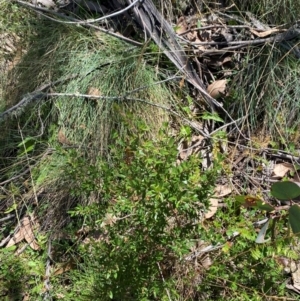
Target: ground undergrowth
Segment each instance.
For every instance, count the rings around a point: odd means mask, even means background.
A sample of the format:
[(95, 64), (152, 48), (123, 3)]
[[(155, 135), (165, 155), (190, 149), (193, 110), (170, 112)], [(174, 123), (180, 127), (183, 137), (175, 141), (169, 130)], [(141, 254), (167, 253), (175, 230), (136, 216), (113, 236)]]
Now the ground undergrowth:
[[(190, 86), (157, 46), (149, 40), (140, 47), (88, 28), (55, 22), (39, 16), (15, 2), (1, 1), (0, 24), (1, 43), (0, 108), (3, 113), (31, 93), (44, 92), (46, 96), (6, 119), (0, 117), (0, 247), (0, 297), (4, 300), (254, 300), (298, 300), (297, 275), (291, 267), (297, 267), (299, 256), (298, 238), (291, 232), (289, 207), (270, 192), (272, 183), (283, 180), (298, 181), (299, 115), (299, 61), (292, 50), (299, 44), (293, 40), (289, 45), (271, 43), (230, 52), (218, 58), (214, 56), (198, 58), (203, 70), (202, 78), (206, 85), (226, 79), (226, 89), (217, 98), (230, 115), (232, 120), (221, 110), (212, 113), (201, 101), (201, 95)], [(295, 2), (266, 1), (255, 5), (247, 1), (227, 2), (227, 14), (242, 16), (249, 10), (266, 25), (292, 23), (300, 9)], [(209, 17), (217, 4), (195, 2), (190, 8), (183, 3), (165, 1), (168, 5), (157, 5), (172, 22), (190, 9), (195, 15), (200, 10)], [(143, 34), (137, 33), (129, 37), (144, 40)], [(178, 21), (175, 30), (184, 25)], [(278, 13), (284, 8), (286, 12), (283, 16)], [(270, 226), (263, 229), (267, 219)], [(237, 26), (235, 19), (229, 26)]]

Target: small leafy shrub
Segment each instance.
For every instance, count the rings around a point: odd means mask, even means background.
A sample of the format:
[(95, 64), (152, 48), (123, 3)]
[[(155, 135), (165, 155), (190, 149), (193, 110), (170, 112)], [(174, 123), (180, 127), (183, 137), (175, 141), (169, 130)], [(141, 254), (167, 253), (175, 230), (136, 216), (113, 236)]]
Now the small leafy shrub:
[(86, 279), (85, 290), (80, 293), (80, 297), (86, 296), (86, 300), (165, 300), (168, 294), (176, 298), (177, 293), (172, 278), (172, 271), (175, 261), (179, 261), (189, 250), (191, 239), (199, 239), (200, 233), (201, 216), (207, 207), (215, 178), (215, 170), (203, 172), (200, 171), (201, 158), (193, 156), (180, 164), (176, 164), (177, 153), (175, 140), (164, 135), (155, 141), (148, 141), (136, 137), (131, 139), (126, 143), (117, 142), (112, 149), (112, 159), (110, 163), (103, 162), (99, 163), (99, 173), (95, 179), (95, 166), (90, 167), (91, 182), (100, 180), (101, 185), (99, 201), (87, 207), (78, 207), (71, 214), (85, 217), (87, 226), (94, 231), (88, 243), (80, 247), (80, 253), (85, 262), (82, 266)]
[[(273, 219), (277, 226), (276, 241), (272, 240), (267, 244), (257, 244), (257, 234), (254, 229), (253, 223), (258, 220), (265, 219), (267, 214), (272, 214), (273, 206), (266, 204), (258, 198), (240, 197), (239, 202), (228, 199), (225, 208), (219, 210), (212, 220), (202, 223), (201, 216), (208, 206), (208, 202), (213, 190), (216, 174), (219, 168), (216, 161), (213, 170), (201, 172), (201, 158), (193, 156), (180, 164), (176, 164), (177, 153), (175, 140), (164, 134), (152, 142), (146, 139), (148, 128), (143, 125), (138, 136), (128, 136), (127, 141), (120, 142), (115, 136), (116, 143), (110, 148), (110, 161), (100, 160), (92, 165), (87, 163), (85, 159), (72, 152), (65, 174), (73, 179), (76, 184), (69, 188), (74, 196), (93, 196), (95, 200), (88, 205), (78, 205), (70, 214), (84, 221), (84, 241), (71, 250), (77, 259), (77, 268), (67, 273), (70, 284), (67, 292), (59, 288), (65, 298), (80, 300), (177, 300), (263, 300), (273, 295), (285, 296), (285, 289), (283, 269), (277, 262), (283, 256), (294, 257), (294, 251), (290, 249), (285, 233), (285, 223), (283, 219)], [(184, 259), (200, 239), (208, 244), (224, 246), (211, 254), (211, 264), (208, 269), (201, 267), (201, 258), (197, 258), (194, 266)], [(273, 225), (268, 231), (260, 232), (260, 239), (264, 242), (265, 234), (272, 237)], [(236, 239), (228, 240), (236, 231), (240, 233)], [(243, 202), (249, 206), (240, 206)]]
[(23, 291), (25, 284), (24, 277), (27, 275), (25, 266), (22, 262), (20, 258), (16, 257), (13, 253), (12, 254), (11, 249), (5, 249), (1, 250), (0, 257), (0, 299), (2, 300), (8, 298), (7, 300), (22, 300)]

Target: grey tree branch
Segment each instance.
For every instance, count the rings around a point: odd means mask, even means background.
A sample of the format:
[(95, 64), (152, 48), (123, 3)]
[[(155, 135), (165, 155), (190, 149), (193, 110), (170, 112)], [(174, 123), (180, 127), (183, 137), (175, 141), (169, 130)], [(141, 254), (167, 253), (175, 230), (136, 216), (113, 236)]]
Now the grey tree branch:
[(44, 93), (42, 93), (36, 92), (38, 93), (33, 93), (26, 95), (28, 96), (23, 97), (21, 101), (17, 104), (10, 108), (4, 112), (0, 114), (0, 123), (4, 121), (10, 117), (15, 116), (20, 116), (23, 112), (23, 111), (29, 104), (42, 99), (44, 97)]
[(39, 101), (45, 98), (46, 94), (44, 93), (43, 92), (52, 86), (67, 80), (77, 77), (79, 75), (71, 75), (63, 79), (61, 79), (41, 86), (33, 92), (23, 97), (20, 102), (15, 105), (7, 110), (1, 113), (0, 114), (0, 123), (14, 116), (17, 117), (21, 115), (27, 107), (30, 104), (36, 101)]

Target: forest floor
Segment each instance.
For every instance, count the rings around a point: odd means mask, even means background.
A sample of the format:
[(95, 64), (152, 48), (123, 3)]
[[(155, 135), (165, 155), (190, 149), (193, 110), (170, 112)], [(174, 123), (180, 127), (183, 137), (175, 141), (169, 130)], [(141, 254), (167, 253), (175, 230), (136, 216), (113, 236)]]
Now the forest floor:
[[(185, 7), (167, 0), (165, 5), (158, 7), (148, 0), (127, 10), (116, 1), (92, 5), (106, 12), (104, 16), (85, 4), (76, 8), (49, 1), (55, 6), (32, 5), (30, 1), (1, 1), (0, 32), (0, 154), (0, 230), (0, 295), (6, 300), (290, 300), (298, 300), (300, 291), (298, 224), (300, 209), (297, 204), (300, 195), (299, 96), (300, 29), (295, 17), (300, 8), (288, 0), (283, 7), (277, 0), (271, 10), (269, 0), (259, 7), (234, 2), (222, 8), (207, 4), (200, 7), (195, 4)], [(125, 9), (121, 15), (114, 15), (118, 9)]]

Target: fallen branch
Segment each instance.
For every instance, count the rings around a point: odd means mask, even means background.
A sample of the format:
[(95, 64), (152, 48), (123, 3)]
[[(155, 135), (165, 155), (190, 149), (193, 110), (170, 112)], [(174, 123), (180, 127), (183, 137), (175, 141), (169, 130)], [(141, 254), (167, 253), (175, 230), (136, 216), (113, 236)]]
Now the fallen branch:
[(52, 86), (70, 79), (77, 77), (79, 75), (71, 75), (67, 77), (67, 78), (48, 83), (41, 86), (33, 92), (24, 96), (20, 102), (7, 110), (0, 114), (0, 123), (3, 122), (9, 118), (13, 117), (17, 117), (21, 115), (29, 104), (40, 101), (46, 97), (46, 94), (44, 93), (43, 92)]

